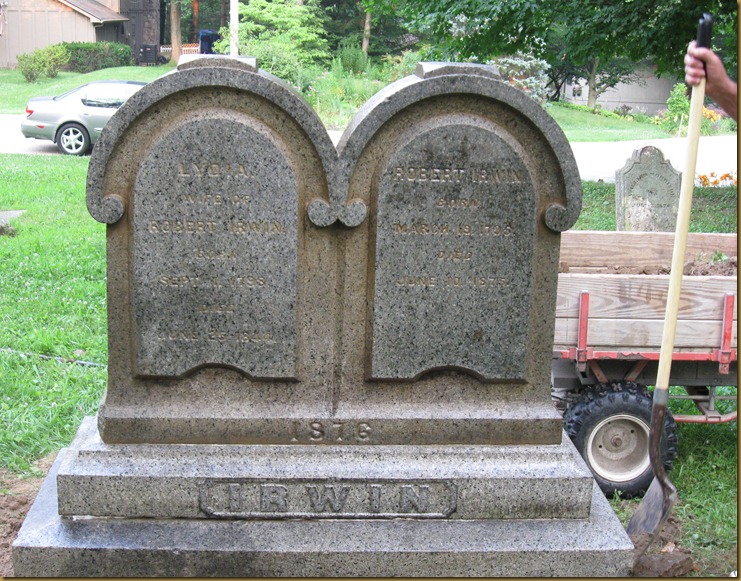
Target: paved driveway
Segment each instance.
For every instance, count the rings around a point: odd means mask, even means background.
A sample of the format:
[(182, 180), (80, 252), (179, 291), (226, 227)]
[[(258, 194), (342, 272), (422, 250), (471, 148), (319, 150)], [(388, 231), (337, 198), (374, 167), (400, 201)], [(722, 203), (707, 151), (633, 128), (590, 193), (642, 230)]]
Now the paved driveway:
[[(625, 165), (635, 149), (647, 145), (655, 145), (671, 162), (673, 167), (681, 172), (684, 167), (686, 154), (686, 139), (670, 138), (657, 140), (586, 143), (571, 143), (582, 179), (594, 181), (601, 179), (608, 182), (615, 182), (615, 171)], [(697, 173), (707, 174), (714, 172), (718, 175), (737, 170), (737, 155), (738, 147), (736, 134), (727, 136), (701, 137), (698, 152)], [(25, 138), (20, 131), (20, 125), (25, 115), (0, 115), (0, 153), (54, 154), (61, 155), (53, 142)], [(339, 140), (342, 132), (329, 131), (335, 145)]]
[(25, 114), (14, 115), (2, 114), (0, 117), (0, 153), (52, 154), (60, 154), (55, 144), (50, 141), (24, 138), (20, 128), (21, 123), (26, 116)]

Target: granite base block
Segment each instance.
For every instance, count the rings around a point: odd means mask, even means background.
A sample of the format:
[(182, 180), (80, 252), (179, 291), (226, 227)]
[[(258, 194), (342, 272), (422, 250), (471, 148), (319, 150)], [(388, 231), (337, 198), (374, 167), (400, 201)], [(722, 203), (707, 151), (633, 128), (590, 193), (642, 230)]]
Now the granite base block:
[(294, 446), (105, 444), (100, 438), (94, 417), (84, 421), (58, 472), (59, 514), (69, 516), (260, 519), (331, 518), (408, 518), (447, 519), (588, 518), (593, 478), (567, 436), (560, 445), (544, 446)]
[(137, 576), (190, 577), (325, 577), (586, 576), (628, 576), (632, 565), (633, 546), (598, 487), (592, 486), (590, 517), (583, 519), (491, 519), (467, 520), (403, 518), (385, 519), (296, 519), (284, 520), (64, 517), (58, 515), (57, 475), (70, 450), (61, 451), (13, 545), (13, 563), (16, 576), (107, 577)]

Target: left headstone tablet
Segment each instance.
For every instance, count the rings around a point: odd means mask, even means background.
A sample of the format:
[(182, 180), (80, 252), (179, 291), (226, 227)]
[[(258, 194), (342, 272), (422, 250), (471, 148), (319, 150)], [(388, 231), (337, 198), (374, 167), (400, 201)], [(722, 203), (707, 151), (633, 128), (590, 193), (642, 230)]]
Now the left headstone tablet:
[[(100, 413), (102, 437), (110, 441), (222, 441), (232, 419), (239, 434), (232, 433), (225, 440), (251, 441), (249, 416), (271, 417), (267, 407), (295, 402), (295, 390), (311, 384), (298, 379), (320, 375), (320, 363), (332, 358), (316, 351), (332, 344), (322, 338), (322, 325), (301, 328), (299, 314), (314, 309), (318, 318), (331, 312), (331, 305), (303, 304), (302, 297), (330, 296), (321, 285), (330, 283), (331, 275), (309, 278), (308, 267), (322, 261), (320, 249), (301, 232), (308, 198), (327, 197), (336, 152), (318, 118), (286, 84), (254, 67), (254, 59), (212, 58), (180, 65), (180, 70), (149, 85), (118, 114), (94, 151), (88, 182), (88, 207), (95, 218), (108, 223), (109, 389)], [(208, 433), (207, 417), (221, 434)], [(311, 345), (312, 355), (300, 351), (301, 345)], [(316, 388), (309, 400), (323, 396)], [(248, 420), (238, 428), (235, 420)], [(289, 434), (285, 426), (275, 432)]]

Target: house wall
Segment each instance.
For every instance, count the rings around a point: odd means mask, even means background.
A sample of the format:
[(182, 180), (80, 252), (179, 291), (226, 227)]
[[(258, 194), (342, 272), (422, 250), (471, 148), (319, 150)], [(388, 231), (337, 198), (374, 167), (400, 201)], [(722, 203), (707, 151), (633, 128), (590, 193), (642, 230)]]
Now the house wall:
[[(627, 105), (633, 109), (649, 115), (654, 115), (666, 108), (666, 102), (669, 97), (672, 88), (677, 81), (676, 79), (667, 77), (657, 78), (652, 68), (643, 68), (636, 71), (643, 83), (628, 84), (620, 83), (613, 89), (609, 89), (597, 98), (597, 104), (604, 109), (613, 110), (623, 105)], [(565, 101), (576, 104), (587, 105), (588, 97), (588, 87), (583, 79), (578, 83), (565, 85), (563, 97)], [(576, 94), (580, 88), (581, 95)]]
[(122, 37), (123, 23), (108, 23), (101, 26), (95, 27), (96, 41), (100, 42), (104, 41), (109, 42), (123, 42)]
[(70, 8), (52, 0), (4, 0), (9, 4), (5, 7), (6, 21), (0, 41), (0, 68), (15, 68), (17, 54), (30, 53), (37, 49), (62, 42), (80, 41), (85, 42), (93, 42), (97, 40), (95, 30), (88, 19)]
[(121, 0), (96, 0), (101, 4), (114, 11), (120, 13), (120, 8)]

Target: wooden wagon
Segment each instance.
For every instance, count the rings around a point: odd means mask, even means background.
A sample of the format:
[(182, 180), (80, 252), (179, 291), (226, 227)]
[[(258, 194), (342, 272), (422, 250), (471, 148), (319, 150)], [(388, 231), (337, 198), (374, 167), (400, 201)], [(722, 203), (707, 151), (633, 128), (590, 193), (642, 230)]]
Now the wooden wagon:
[[(656, 379), (669, 278), (668, 274), (654, 274), (670, 264), (674, 233), (569, 231), (562, 235), (561, 252), (562, 271), (559, 276), (553, 358), (553, 394), (557, 407), (563, 411), (565, 428), (606, 492), (620, 490), (627, 496), (640, 494), (652, 480), (647, 451), (651, 398), (649, 387)], [(736, 420), (736, 410), (724, 412), (716, 405), (723, 399), (736, 399), (735, 389), (719, 394), (719, 386), (737, 387), (737, 276), (713, 275), (683, 277), (670, 384), (676, 386), (669, 398), (693, 399), (699, 413), (668, 416), (664, 433), (663, 454), (668, 468), (676, 453), (676, 422), (715, 423)], [(685, 261), (712, 265), (737, 256), (737, 234), (690, 234)]]

